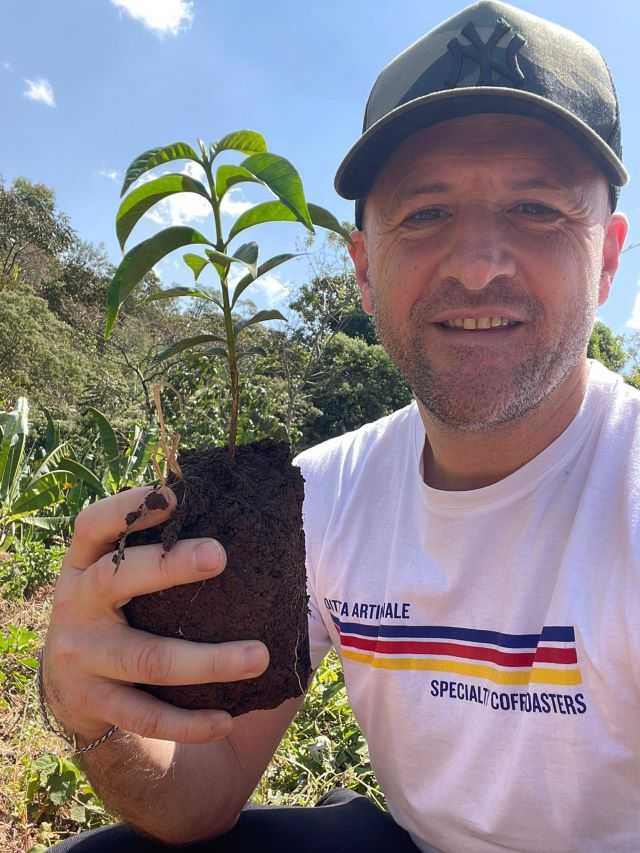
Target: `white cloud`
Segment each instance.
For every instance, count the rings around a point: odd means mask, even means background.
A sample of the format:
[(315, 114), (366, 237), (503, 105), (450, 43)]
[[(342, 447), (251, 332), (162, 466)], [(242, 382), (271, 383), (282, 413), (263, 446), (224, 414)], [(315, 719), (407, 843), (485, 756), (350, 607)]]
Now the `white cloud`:
[[(633, 330), (640, 330), (640, 292), (637, 292), (632, 310), (631, 315), (624, 325)], [(640, 279), (637, 284), (640, 291)]]
[(105, 170), (101, 169), (103, 170), (99, 170), (99, 175), (104, 177), (115, 182), (119, 181), (119, 174), (117, 170), (108, 170), (110, 169)]
[[(186, 192), (172, 195), (157, 204), (146, 213), (144, 217), (162, 226), (186, 225), (196, 221), (206, 219), (211, 213), (211, 208), (207, 200), (195, 193)], [(182, 173), (197, 179), (202, 178), (203, 172), (200, 166), (195, 163), (188, 163), (182, 171)], [(139, 181), (143, 183), (154, 178), (146, 175)]]
[(183, 29), (189, 29), (193, 20), (193, 0), (111, 0), (112, 4), (118, 8), (123, 10), (135, 20), (141, 21), (145, 27), (160, 34), (170, 34), (175, 36)]
[(243, 195), (240, 187), (232, 187), (223, 197), (220, 211), (224, 215), (236, 217), (250, 208), (254, 206), (254, 204), (245, 199)]
[(26, 79), (27, 88), (24, 94), (24, 96), (35, 101), (41, 102), (50, 107), (55, 107), (55, 96), (51, 85), (45, 78), (39, 78), (34, 81)]

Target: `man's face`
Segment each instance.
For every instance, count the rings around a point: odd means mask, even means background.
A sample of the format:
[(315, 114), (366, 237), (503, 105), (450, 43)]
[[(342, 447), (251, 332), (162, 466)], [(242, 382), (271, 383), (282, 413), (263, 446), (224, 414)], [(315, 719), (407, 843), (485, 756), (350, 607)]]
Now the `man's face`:
[[(480, 431), (518, 419), (538, 405), (583, 361), (598, 305), (606, 301), (626, 230), (625, 217), (609, 214), (607, 181), (568, 136), (536, 120), (509, 116), (483, 115), (453, 120), (413, 134), (393, 153), (367, 197), (364, 230), (355, 234), (352, 253), (365, 311), (374, 315), (379, 338), (424, 407), (442, 425), (455, 430)], [(497, 322), (499, 317), (518, 322), (515, 326), (471, 329), (445, 328), (443, 321), (466, 319)]]

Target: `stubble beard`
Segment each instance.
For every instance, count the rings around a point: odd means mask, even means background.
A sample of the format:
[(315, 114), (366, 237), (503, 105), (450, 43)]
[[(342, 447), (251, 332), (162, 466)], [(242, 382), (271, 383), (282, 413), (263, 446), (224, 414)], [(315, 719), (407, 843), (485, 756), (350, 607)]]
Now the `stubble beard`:
[(449, 344), (450, 367), (438, 367), (425, 348), (424, 335), (429, 321), (420, 319), (427, 312), (424, 306), (416, 305), (411, 315), (409, 333), (400, 334), (384, 307), (374, 298), (374, 321), (378, 338), (419, 402), (442, 427), (453, 431), (478, 433), (518, 421), (541, 404), (585, 357), (597, 310), (596, 290), (591, 286), (582, 300), (576, 298), (566, 314), (560, 331), (553, 340), (545, 340), (543, 330), (544, 310), (540, 304), (531, 300), (526, 303), (528, 325), (526, 342), (521, 348), (505, 341), (505, 361), (483, 358), (479, 347)]

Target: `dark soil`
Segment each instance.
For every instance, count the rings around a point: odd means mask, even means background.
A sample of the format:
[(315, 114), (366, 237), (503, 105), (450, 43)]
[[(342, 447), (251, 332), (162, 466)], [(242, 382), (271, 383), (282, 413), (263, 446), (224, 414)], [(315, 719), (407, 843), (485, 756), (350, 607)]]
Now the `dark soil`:
[[(298, 468), (292, 466), (288, 445), (268, 439), (237, 447), (235, 461), (231, 464), (227, 448), (212, 447), (180, 453), (178, 460), (184, 478), (178, 481), (172, 474), (167, 481), (178, 497), (177, 509), (171, 519), (159, 526), (126, 535), (126, 546), (161, 542), (168, 552), (178, 539), (212, 537), (223, 543), (227, 553), (227, 564), (220, 576), (132, 599), (123, 609), (131, 625), (155, 634), (202, 642), (217, 642), (258, 639), (265, 643), (270, 653), (270, 665), (262, 676), (237, 682), (169, 687), (138, 685), (161, 699), (184, 708), (219, 708), (235, 716), (251, 710), (274, 708), (287, 698), (301, 695), (310, 675), (304, 536), (302, 525), (303, 478)], [(150, 502), (162, 500), (162, 495), (151, 493)], [(129, 525), (135, 520), (135, 512), (123, 520)], [(126, 571), (126, 555), (117, 571)]]

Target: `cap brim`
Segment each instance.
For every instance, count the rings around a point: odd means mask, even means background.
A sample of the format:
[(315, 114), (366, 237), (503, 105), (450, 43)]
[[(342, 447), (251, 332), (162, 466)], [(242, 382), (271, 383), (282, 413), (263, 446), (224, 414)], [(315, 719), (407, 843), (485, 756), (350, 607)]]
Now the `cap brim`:
[(621, 187), (628, 182), (628, 174), (620, 159), (595, 131), (566, 109), (538, 95), (510, 88), (484, 86), (452, 89), (429, 94), (397, 107), (373, 124), (350, 149), (336, 172), (335, 187), (339, 195), (346, 199), (355, 200), (366, 196), (380, 168), (396, 147), (413, 132), (450, 119), (475, 114), (495, 113), (521, 115), (542, 120), (569, 134), (601, 168), (610, 183)]

